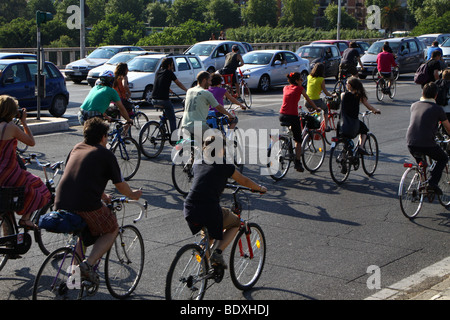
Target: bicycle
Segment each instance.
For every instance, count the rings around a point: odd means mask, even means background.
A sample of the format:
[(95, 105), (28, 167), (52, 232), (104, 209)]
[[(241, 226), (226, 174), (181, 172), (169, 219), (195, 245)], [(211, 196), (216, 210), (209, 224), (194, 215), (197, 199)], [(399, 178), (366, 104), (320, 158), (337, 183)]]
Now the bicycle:
[(112, 119), (111, 122), (115, 123), (115, 127), (112, 131), (108, 133), (108, 137), (110, 138), (110, 142), (108, 148), (115, 154), (120, 168), (123, 176), (126, 181), (130, 180), (137, 172), (140, 166), (141, 158), (141, 150), (138, 143), (132, 137), (128, 136), (123, 137), (124, 122), (119, 119)]
[[(160, 122), (154, 120), (148, 121), (141, 129), (139, 135), (139, 145), (140, 149), (144, 155), (148, 158), (154, 158), (158, 156), (162, 151), (166, 140), (172, 145), (176, 142), (172, 142), (170, 132), (171, 132), (166, 115), (162, 106), (155, 105), (154, 107), (158, 110), (164, 111), (160, 118)], [(177, 119), (177, 128), (179, 128), (184, 110), (179, 110), (174, 113)]]
[[(252, 105), (252, 96), (251, 91), (244, 79), (248, 78), (248, 75), (243, 74), (240, 68), (238, 70), (239, 74), (238, 79), (238, 84), (239, 88), (240, 96), (244, 103), (246, 107), (250, 109)], [(233, 78), (233, 74), (224, 74), (222, 76), (224, 80), (224, 86), (233, 97), (237, 97), (237, 94), (234, 93), (232, 80)], [(231, 107), (232, 103), (233, 102), (229, 101)]]
[[(317, 130), (320, 125), (317, 119), (313, 116), (317, 112), (300, 113), (301, 120), (302, 134), (303, 139), (301, 147), (302, 151), (301, 158), (305, 169), (312, 173), (316, 172), (321, 166), (324, 161), (326, 152), (326, 142), (321, 132)], [(295, 151), (295, 146), (293, 138), (293, 133), (288, 123), (281, 123), (281, 126), (286, 127), (288, 131), (273, 138), (268, 148), (267, 154), (269, 161), (267, 165), (271, 178), (277, 181), (281, 180), (287, 173), (292, 163), (296, 158)]]
[[(84, 260), (86, 251), (85, 242), (90, 236), (85, 232), (86, 227), (82, 230), (74, 230), (71, 242), (68, 246), (57, 249), (47, 257), (39, 269), (34, 282), (32, 296), (33, 300), (78, 300), (95, 295), (99, 287), (99, 283), (95, 283), (82, 278), (78, 266)], [(125, 197), (119, 197), (113, 199), (110, 205), (115, 214), (123, 209), (122, 222), (116, 240), (105, 256), (104, 270), (104, 276), (107, 288), (111, 295), (119, 300), (129, 297), (136, 288), (142, 275), (145, 260), (144, 241), (142, 235), (134, 225), (123, 225), (125, 216), (124, 203), (135, 204), (140, 207), (139, 216), (133, 220), (134, 224), (141, 219), (143, 214), (147, 215), (147, 201), (143, 204), (137, 201), (129, 200)], [(95, 265), (93, 270), (98, 271), (102, 258)]]
[(328, 120), (328, 125), (331, 131), (326, 132), (325, 127), (326, 129), (325, 120), (325, 115), (323, 118), (320, 127), (320, 131), (324, 138), (326, 143), (331, 146), (331, 139), (335, 134), (337, 130), (337, 126), (338, 120), (340, 113), (335, 110), (340, 110), (341, 98), (337, 93), (333, 92), (331, 97), (325, 96), (323, 99), (327, 106), (328, 112), (326, 116)]
[[(379, 68), (375, 67), (372, 72), (372, 78), (375, 83), (382, 77), (380, 73), (379, 74), (378, 69)], [(399, 76), (399, 68), (397, 67), (392, 67), (393, 77), (394, 75), (394, 80), (398, 80)]]
[[(180, 248), (170, 266), (166, 279), (165, 295), (167, 300), (177, 300), (181, 299), (198, 300), (202, 300), (206, 292), (208, 280), (213, 279), (215, 283), (221, 283), (225, 273), (223, 266), (211, 266), (209, 259), (214, 248), (210, 248), (210, 239), (205, 226), (200, 233), (201, 237), (200, 241), (188, 244)], [(266, 255), (266, 242), (264, 233), (262, 229), (258, 224), (242, 219), (241, 216), (242, 206), (237, 197), (238, 192), (242, 190), (257, 192), (246, 187), (231, 184), (227, 184), (227, 188), (233, 189), (233, 200), (232, 211), (241, 218), (241, 223), (240, 227), (231, 247), (231, 252), (229, 264), (230, 270), (230, 276), (233, 283), (239, 290), (249, 290), (256, 284), (260, 277), (264, 267)]]
[[(363, 156), (359, 151), (359, 143), (355, 145), (353, 139), (341, 136), (333, 137), (330, 152), (329, 168), (332, 179), (336, 184), (340, 185), (346, 181), (350, 173), (352, 166), (354, 170), (358, 170), (361, 163), (363, 170), (370, 178), (375, 172), (377, 167), (379, 155), (379, 151), (377, 139), (373, 133), (369, 132), (368, 131), (366, 140), (363, 147), (368, 154)], [(366, 111), (363, 113), (359, 113), (362, 115), (363, 121), (368, 127), (368, 116), (373, 113), (370, 111)]]
[[(131, 112), (129, 115), (131, 120), (133, 121), (133, 126), (129, 129), (128, 133), (132, 136), (132, 127), (139, 133), (139, 132), (143, 125), (149, 121), (148, 116), (144, 112), (140, 111), (140, 104), (145, 104), (148, 102), (128, 99), (128, 101), (132, 107)], [(120, 113), (118, 108), (115, 104), (111, 104), (106, 113), (112, 118), (120, 118)]]
[[(413, 155), (415, 158), (422, 159), (416, 164), (406, 161), (403, 165), (406, 169), (402, 176), (399, 185), (398, 194), (401, 210), (404, 216), (411, 220), (412, 220), (417, 216), (421, 209), (425, 198), (427, 198), (430, 203), (434, 201), (436, 193), (433, 191), (427, 189), (428, 185), (428, 176), (430, 171), (432, 171), (435, 165), (435, 161), (431, 160), (429, 162), (424, 154), (419, 153)], [(450, 169), (448, 163), (443, 171), (441, 179), (438, 185), (442, 191), (442, 195), (438, 194), (438, 200), (441, 205), (448, 209), (450, 206)], [(447, 146), (450, 141), (448, 138), (445, 140), (437, 140), (438, 143)]]
[(347, 92), (347, 86), (346, 88), (347, 80), (347, 79), (353, 75), (346, 73), (345, 73), (339, 74), (339, 79), (335, 84), (333, 91), (334, 92), (336, 92), (340, 97), (341, 93)]
[(378, 101), (382, 101), (384, 97), (384, 95), (388, 95), (391, 99), (393, 99), (396, 93), (396, 80), (395, 78), (391, 79), (385, 78), (384, 76), (380, 76), (376, 83), (376, 96)]

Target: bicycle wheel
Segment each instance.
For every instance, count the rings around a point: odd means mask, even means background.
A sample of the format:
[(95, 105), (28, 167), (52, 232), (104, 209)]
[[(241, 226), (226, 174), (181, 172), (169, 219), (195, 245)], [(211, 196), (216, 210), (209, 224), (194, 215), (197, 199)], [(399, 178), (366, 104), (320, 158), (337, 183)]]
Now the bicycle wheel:
[(346, 181), (350, 173), (351, 169), (351, 165), (349, 159), (349, 153), (346, 149), (346, 144), (343, 140), (339, 140), (330, 150), (330, 159), (329, 164), (330, 174), (334, 182), (339, 185)]
[(404, 215), (409, 219), (414, 219), (419, 212), (422, 206), (424, 198), (423, 190), (425, 189), (420, 180), (420, 175), (414, 166), (413, 168), (408, 168), (404, 173), (401, 179), (398, 192), (401, 210)]
[(396, 91), (396, 82), (397, 81), (393, 80), (391, 81), (391, 85), (389, 89), (389, 98), (393, 99), (395, 97)]
[(449, 208), (450, 206), (450, 170), (449, 165), (446, 165), (446, 166), (443, 171), (442, 176), (439, 183), (439, 186), (442, 191), (443, 195), (438, 195), (438, 199), (442, 206), (446, 207), (444, 208)]
[[(140, 131), (143, 126), (149, 121), (148, 117), (144, 112), (140, 111), (139, 111), (135, 113), (133, 119), (133, 131), (135, 131), (137, 132), (136, 136), (138, 137)], [(135, 136), (134, 132), (133, 135), (134, 136)]]
[(399, 77), (399, 70), (398, 68), (394, 68), (392, 71), (393, 72), (394, 80), (397, 81)]
[(153, 158), (158, 156), (162, 151), (164, 146), (165, 140), (165, 132), (163, 128), (161, 128), (160, 123), (155, 121), (148, 121), (142, 128), (139, 134), (139, 145), (143, 154), (149, 158)]
[(346, 87), (344, 81), (340, 80), (338, 81), (337, 81), (334, 87), (334, 89), (333, 91), (337, 93), (339, 95), (344, 92), (346, 91)]
[(254, 223), (248, 223), (247, 230), (246, 228), (242, 228), (237, 235), (231, 248), (230, 265), (230, 276), (234, 285), (241, 290), (249, 290), (256, 284), (262, 273), (265, 261), (266, 251), (266, 241), (263, 231), (260, 226)]
[(121, 227), (118, 235), (112, 247), (107, 253), (105, 260), (105, 280), (108, 290), (112, 296), (119, 299), (123, 299), (129, 296), (136, 288), (143, 272), (145, 256), (143, 236), (135, 226), (129, 225)]
[[(239, 129), (235, 127), (230, 138), (231, 139), (226, 139), (225, 151), (226, 159), (227, 163), (233, 163), (241, 174), (243, 172), (245, 160), (245, 156), (241, 146), (242, 137), (241, 137)], [(226, 136), (226, 133), (223, 134)]]
[(375, 67), (372, 72), (372, 79), (375, 83), (379, 81), (378, 80), (380, 79), (380, 73), (379, 75), (377, 67)]
[(379, 155), (378, 143), (376, 138), (372, 133), (368, 133), (367, 136), (364, 146), (365, 149), (369, 155), (363, 155), (361, 158), (363, 171), (369, 176), (373, 175), (377, 167)]
[(281, 180), (287, 173), (289, 169), (294, 156), (293, 153), (292, 141), (288, 137), (280, 136), (278, 141), (271, 143), (268, 149), (268, 157), (269, 161), (267, 165), (268, 170), (271, 177), (276, 181)]
[(45, 260), (38, 272), (34, 283), (32, 295), (33, 300), (80, 300), (83, 294), (83, 285), (81, 281), (80, 272), (77, 267), (81, 261), (80, 257), (69, 247), (60, 248), (52, 252)]
[[(0, 216), (0, 237), (4, 237), (15, 234), (14, 227), (12, 222), (9, 216), (9, 213), (5, 213)], [(9, 254), (0, 254), (0, 271), (4, 267), (7, 262), (9, 258)], [(1, 244), (0, 248), (8, 248), (8, 244)]]
[[(193, 162), (192, 164), (193, 159), (191, 158), (185, 162), (177, 163), (172, 163), (172, 170), (171, 174), (173, 183), (175, 188), (178, 192), (184, 196), (188, 194), (192, 183), (193, 177)], [(182, 157), (183, 150), (180, 150), (179, 156)]]
[(382, 78), (378, 80), (376, 86), (376, 96), (378, 101), (382, 101), (384, 96), (385, 84), (385, 82), (383, 78)]
[(252, 95), (250, 89), (246, 83), (242, 83), (244, 84), (241, 84), (241, 97), (243, 100), (246, 107), (250, 109), (252, 105)]
[(320, 132), (314, 130), (310, 130), (306, 135), (302, 143), (302, 159), (305, 169), (311, 172), (311, 173), (315, 172), (320, 168), (324, 161), (326, 152), (326, 144), (325, 140), (323, 136)]
[(118, 141), (112, 146), (111, 150), (116, 156), (121, 172), (123, 176), (126, 181), (130, 180), (137, 172), (140, 166), (141, 158), (141, 154), (139, 146), (137, 142), (133, 138), (129, 137), (125, 137), (122, 142)]
[(166, 279), (165, 295), (167, 300), (202, 300), (206, 291), (208, 277), (207, 279), (208, 265), (206, 259), (200, 246), (193, 244), (187, 244), (179, 250), (170, 266)]

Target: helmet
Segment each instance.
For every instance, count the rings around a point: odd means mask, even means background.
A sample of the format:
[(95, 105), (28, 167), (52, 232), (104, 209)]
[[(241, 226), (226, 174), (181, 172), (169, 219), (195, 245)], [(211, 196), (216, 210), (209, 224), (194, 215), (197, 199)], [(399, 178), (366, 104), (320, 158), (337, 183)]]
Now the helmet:
[(114, 74), (113, 72), (109, 70), (105, 70), (105, 71), (101, 73), (99, 78), (100, 82), (100, 84), (106, 85), (108, 86), (112, 86), (114, 79)]

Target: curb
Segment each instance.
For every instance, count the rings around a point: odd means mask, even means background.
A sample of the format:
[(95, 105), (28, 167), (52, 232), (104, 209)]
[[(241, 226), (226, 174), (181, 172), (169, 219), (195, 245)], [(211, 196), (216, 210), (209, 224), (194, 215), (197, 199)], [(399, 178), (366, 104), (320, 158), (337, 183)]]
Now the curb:
[(69, 130), (69, 118), (42, 117), (38, 120), (32, 117), (27, 119), (27, 123), (29, 128), (34, 135), (49, 133), (63, 131)]

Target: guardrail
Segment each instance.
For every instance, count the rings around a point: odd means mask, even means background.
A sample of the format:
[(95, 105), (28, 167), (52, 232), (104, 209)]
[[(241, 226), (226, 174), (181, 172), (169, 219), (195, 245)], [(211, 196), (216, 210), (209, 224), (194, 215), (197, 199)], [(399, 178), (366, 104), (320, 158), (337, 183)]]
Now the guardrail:
[[(45, 60), (53, 62), (58, 68), (64, 68), (70, 62), (80, 59), (80, 51), (79, 47), (70, 47), (66, 48), (44, 48)], [(308, 44), (312, 41), (302, 41), (300, 42), (290, 42), (268, 43), (257, 43), (251, 44), (254, 50), (275, 49), (295, 51), (301, 46)], [(169, 45), (167, 46), (143, 46), (142, 48), (149, 51), (154, 51), (168, 53), (181, 53), (188, 49), (191, 45)], [(13, 52), (32, 53), (36, 54), (36, 48), (0, 48), (0, 51), (5, 52)], [(95, 47), (86, 47), (86, 52), (90, 52), (97, 48)], [(371, 43), (379, 39), (360, 39)]]

